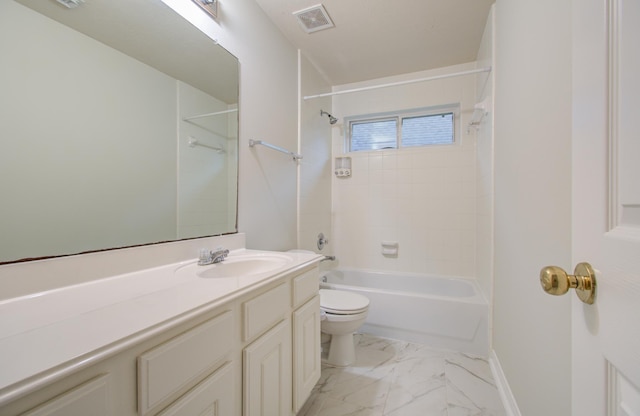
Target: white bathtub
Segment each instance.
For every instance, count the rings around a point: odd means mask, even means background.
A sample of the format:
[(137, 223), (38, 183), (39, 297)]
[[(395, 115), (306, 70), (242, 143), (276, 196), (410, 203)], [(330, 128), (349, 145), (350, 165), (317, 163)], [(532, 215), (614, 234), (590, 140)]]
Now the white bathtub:
[(488, 357), (488, 305), (474, 279), (454, 278), (407, 273), (341, 269), (322, 273), (320, 287), (352, 291), (367, 296), (370, 300), (369, 314), (360, 332), (391, 338), (426, 344), (438, 348), (448, 349)]

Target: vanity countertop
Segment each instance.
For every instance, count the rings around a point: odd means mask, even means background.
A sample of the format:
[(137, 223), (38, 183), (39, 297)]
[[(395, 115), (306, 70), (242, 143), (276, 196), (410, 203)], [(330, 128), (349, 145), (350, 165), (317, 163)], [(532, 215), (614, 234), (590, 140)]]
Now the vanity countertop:
[(287, 257), (287, 263), (271, 271), (234, 278), (201, 278), (176, 272), (196, 262), (196, 260), (185, 261), (7, 300), (0, 302), (0, 405), (40, 387), (45, 384), (121, 351), (233, 299), (257, 287), (318, 262), (323, 257), (315, 254), (264, 251), (241, 249), (230, 251), (229, 260), (244, 255), (276, 255)]

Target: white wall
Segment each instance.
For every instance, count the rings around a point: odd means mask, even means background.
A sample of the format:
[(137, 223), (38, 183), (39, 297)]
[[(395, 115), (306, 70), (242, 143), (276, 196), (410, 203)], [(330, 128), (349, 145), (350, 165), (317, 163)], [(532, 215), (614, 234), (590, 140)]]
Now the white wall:
[(565, 416), (571, 414), (570, 321), (570, 297), (550, 297), (541, 290), (538, 277), (540, 269), (551, 263), (571, 269), (571, 18), (570, 1), (544, 0), (533, 2), (526, 0), (498, 0), (495, 7), (495, 186), (495, 271), (493, 347), (510, 385), (522, 415)]
[[(331, 132), (333, 128), (329, 123), (328, 117), (319, 115), (321, 110), (332, 113), (330, 97), (316, 99), (300, 101), (300, 151), (303, 156), (300, 166), (299, 215), (298, 248), (320, 252), (317, 246), (318, 234), (323, 233), (329, 242), (321, 252), (326, 255), (333, 253), (333, 237), (331, 233), (331, 180), (332, 174), (331, 141)], [(309, 61), (301, 54), (300, 60), (301, 96), (328, 92), (332, 89)]]
[[(333, 114), (341, 119), (333, 130), (333, 156), (344, 156), (344, 117), (456, 103), (460, 103), (461, 117), (456, 127), (459, 134), (455, 145), (380, 151), (347, 153), (352, 159), (352, 178), (333, 178), (333, 229), (334, 249), (341, 267), (345, 267), (465, 276), (474, 276), (476, 215), (475, 174), (475, 130), (467, 135), (467, 125), (475, 103), (475, 77), (467, 76), (334, 96), (333, 101)], [(456, 72), (475, 68), (475, 63), (334, 87), (339, 90)], [(399, 252), (397, 257), (387, 257), (381, 254), (381, 241), (398, 241)]]
[(240, 63), (239, 186), (238, 220), (240, 232), (246, 232), (247, 247), (274, 250), (285, 250), (296, 246), (297, 186), (297, 166), (290, 157), (261, 146), (248, 148), (248, 139), (261, 139), (296, 152), (298, 142), (297, 113), (298, 109), (297, 72), (297, 51), (276, 28), (253, 0), (237, 0), (220, 3), (218, 21), (213, 20), (193, 2), (180, 0), (163, 0), (237, 57)]

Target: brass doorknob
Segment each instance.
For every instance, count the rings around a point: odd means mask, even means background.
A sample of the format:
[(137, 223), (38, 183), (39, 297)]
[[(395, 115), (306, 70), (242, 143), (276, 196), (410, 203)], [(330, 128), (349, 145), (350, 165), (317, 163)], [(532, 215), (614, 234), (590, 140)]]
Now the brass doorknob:
[(569, 275), (561, 268), (557, 266), (548, 266), (543, 268), (540, 273), (540, 282), (544, 291), (553, 295), (563, 295), (571, 288), (576, 289), (576, 294), (582, 301), (588, 304), (593, 304), (595, 300), (596, 288), (596, 278), (594, 270), (590, 264), (585, 262), (577, 264), (574, 270), (574, 275)]

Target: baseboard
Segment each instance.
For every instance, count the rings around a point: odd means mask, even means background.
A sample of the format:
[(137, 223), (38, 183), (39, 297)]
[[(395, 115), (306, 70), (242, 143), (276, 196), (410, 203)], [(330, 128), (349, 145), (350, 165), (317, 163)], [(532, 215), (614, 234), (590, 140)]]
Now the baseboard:
[(510, 388), (497, 356), (494, 350), (491, 350), (489, 360), (489, 364), (498, 390), (507, 415), (508, 416), (522, 416), (520, 412), (515, 399)]

